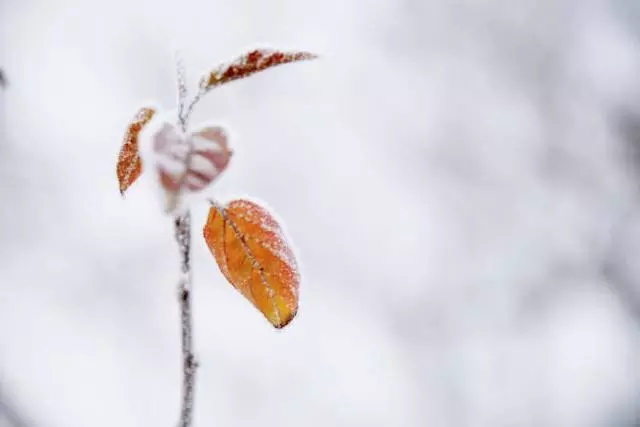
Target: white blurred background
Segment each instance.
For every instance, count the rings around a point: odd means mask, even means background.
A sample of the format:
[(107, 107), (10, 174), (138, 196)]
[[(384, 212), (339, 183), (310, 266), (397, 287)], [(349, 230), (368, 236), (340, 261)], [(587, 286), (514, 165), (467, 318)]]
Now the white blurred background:
[(244, 193), (266, 201), (284, 219), (303, 266), (300, 311), (288, 329), (276, 331), (222, 278), (200, 235), (207, 207), (194, 208), (195, 342), (199, 362), (194, 426), (575, 427), (640, 426), (640, 37), (640, 3), (636, 0), (182, 0), (0, 0), (0, 64), (9, 83), (0, 96), (0, 427), (175, 427), (180, 399), (179, 323), (175, 292), (179, 261), (171, 221), (161, 215), (154, 194), (144, 182), (135, 184), (124, 201), (117, 190), (115, 163), (126, 125), (140, 105), (151, 99), (167, 109), (175, 108), (173, 47), (182, 48), (192, 86), (209, 67), (259, 45), (321, 53), (322, 60), (281, 67), (209, 93), (196, 110), (194, 120), (221, 119), (235, 132), (233, 165), (211, 191), (219, 200)]

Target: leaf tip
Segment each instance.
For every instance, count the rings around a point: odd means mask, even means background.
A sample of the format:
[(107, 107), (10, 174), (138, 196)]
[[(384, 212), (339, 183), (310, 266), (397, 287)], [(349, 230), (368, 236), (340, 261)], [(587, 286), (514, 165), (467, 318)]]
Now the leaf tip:
[(280, 321), (280, 322), (271, 324), (278, 330), (281, 330), (288, 326), (296, 316), (297, 312), (297, 308), (296, 310), (292, 311), (289, 315)]

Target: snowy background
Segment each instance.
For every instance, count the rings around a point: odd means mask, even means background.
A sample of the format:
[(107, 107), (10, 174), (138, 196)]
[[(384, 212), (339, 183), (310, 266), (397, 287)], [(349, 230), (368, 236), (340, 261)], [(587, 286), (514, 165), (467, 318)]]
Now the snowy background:
[(251, 47), (263, 45), (318, 52), (322, 60), (286, 66), (209, 93), (196, 111), (194, 121), (221, 119), (233, 129), (235, 154), (230, 169), (212, 190), (218, 199), (245, 193), (267, 201), (284, 220), (303, 264), (300, 313), (288, 328), (277, 332), (222, 277), (199, 235), (207, 208), (194, 209), (195, 343), (200, 365), (197, 381), (195, 426), (529, 427), (630, 427), (640, 425), (640, 65), (640, 3), (636, 0), (294, 0), (162, 1), (0, 0), (0, 63), (10, 84), (0, 95), (0, 427), (107, 427), (176, 426), (180, 396), (179, 324), (175, 292), (179, 261), (170, 221), (160, 213), (154, 194), (141, 181), (121, 200), (116, 184), (115, 161), (126, 125), (140, 105), (151, 100), (171, 110), (176, 99), (171, 48), (181, 46), (193, 86), (203, 71)]

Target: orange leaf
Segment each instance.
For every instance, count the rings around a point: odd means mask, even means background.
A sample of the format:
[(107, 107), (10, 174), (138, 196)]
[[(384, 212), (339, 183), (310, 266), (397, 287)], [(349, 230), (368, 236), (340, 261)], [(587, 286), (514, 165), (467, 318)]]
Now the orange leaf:
[(209, 90), (215, 87), (231, 81), (247, 77), (253, 74), (281, 64), (317, 58), (317, 55), (306, 52), (283, 52), (265, 49), (257, 49), (243, 55), (230, 63), (220, 65), (203, 77), (200, 82), (201, 89), (205, 90)]
[(143, 128), (152, 118), (156, 112), (155, 108), (145, 107), (139, 110), (127, 129), (122, 147), (119, 154), (117, 164), (117, 175), (119, 183), (119, 187), (121, 195), (129, 188), (140, 175), (142, 170), (142, 166), (138, 150), (138, 136)]
[(203, 230), (204, 238), (220, 269), (229, 282), (263, 314), (271, 324), (277, 328), (283, 328), (295, 317), (298, 306), (298, 291), (300, 279), (294, 255), (286, 241), (281, 227), (271, 214), (263, 207), (254, 202), (246, 200), (234, 200), (225, 207), (214, 205), (210, 208), (207, 221)]

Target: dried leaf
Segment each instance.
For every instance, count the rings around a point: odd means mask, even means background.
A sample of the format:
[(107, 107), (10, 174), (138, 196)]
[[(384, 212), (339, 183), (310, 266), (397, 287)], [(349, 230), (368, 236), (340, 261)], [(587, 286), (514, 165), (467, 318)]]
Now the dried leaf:
[(202, 90), (210, 90), (215, 87), (231, 81), (247, 77), (253, 74), (281, 64), (317, 58), (317, 55), (306, 52), (283, 52), (265, 49), (258, 49), (243, 55), (230, 63), (220, 65), (203, 77), (200, 82), (200, 86)]
[(274, 327), (283, 328), (295, 317), (298, 306), (298, 291), (300, 279), (296, 261), (292, 251), (285, 238), (281, 227), (270, 213), (263, 207), (254, 202), (246, 200), (235, 200), (222, 207), (215, 205), (210, 208), (207, 221), (203, 230), (204, 238), (220, 269), (229, 282), (263, 314)]
[(201, 191), (217, 178), (226, 168), (232, 154), (228, 147), (228, 139), (226, 131), (222, 127), (214, 126), (205, 127), (186, 136), (174, 125), (170, 123), (164, 123), (160, 129), (151, 136), (154, 157), (161, 187), (165, 193), (165, 213), (173, 213), (178, 208), (183, 194), (189, 192), (193, 193)]
[(131, 186), (140, 175), (142, 170), (142, 166), (138, 150), (138, 136), (143, 128), (152, 118), (156, 114), (156, 109), (145, 107), (140, 109), (128, 127), (125, 136), (124, 141), (119, 154), (117, 164), (117, 175), (119, 183), (119, 187), (121, 195)]

